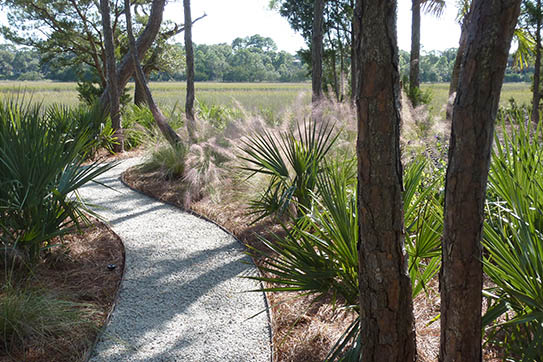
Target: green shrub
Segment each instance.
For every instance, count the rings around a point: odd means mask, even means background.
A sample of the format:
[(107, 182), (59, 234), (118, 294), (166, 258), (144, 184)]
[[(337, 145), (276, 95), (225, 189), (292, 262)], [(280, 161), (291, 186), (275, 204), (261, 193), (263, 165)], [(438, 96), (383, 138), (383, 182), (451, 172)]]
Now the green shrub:
[[(338, 138), (339, 133), (334, 134), (334, 126), (329, 123), (318, 124), (314, 122), (304, 121), (303, 125), (297, 124), (296, 132), (292, 130), (280, 132), (275, 134), (268, 130), (255, 134), (243, 141), (242, 149), (245, 154), (240, 158), (248, 163), (243, 169), (254, 174), (261, 174), (269, 176), (269, 181), (266, 190), (256, 199), (250, 202), (250, 212), (256, 216), (256, 221), (271, 215), (281, 216), (293, 205), (304, 210), (310, 210), (313, 199), (311, 193), (315, 190), (318, 177), (323, 169), (324, 160)], [(297, 212), (290, 216), (295, 216)]]
[(140, 168), (143, 172), (150, 172), (159, 171), (169, 180), (179, 179), (182, 178), (184, 173), (187, 150), (184, 145), (180, 144), (175, 148), (168, 144), (169, 145), (162, 145), (152, 151), (149, 158), (144, 161)]
[(206, 121), (210, 122), (214, 127), (220, 130), (224, 130), (230, 121), (242, 117), (242, 112), (234, 108), (218, 104), (212, 104), (196, 99), (196, 112), (199, 118)]
[[(541, 124), (535, 129), (528, 123), (523, 122), (524, 114), (513, 109), (513, 113), (502, 113), (501, 135), (497, 137), (489, 177), (489, 201), (487, 206), (489, 217), (484, 230), (484, 245), (486, 253), (484, 264), (485, 271), (496, 286), (487, 292), (491, 305), (484, 319), (484, 323), (491, 326), (493, 341), (503, 346), (509, 360), (528, 361), (541, 360), (541, 351), (543, 346), (543, 259), (543, 150), (540, 145), (543, 138), (543, 131)], [(501, 316), (505, 316), (507, 321), (495, 322)], [(511, 122), (506, 126), (505, 119)]]
[[(61, 236), (79, 227), (80, 223), (87, 220), (85, 213), (87, 209), (77, 196), (77, 189), (97, 176), (111, 168), (115, 164), (103, 165), (96, 162), (88, 165), (83, 165), (83, 161), (90, 150), (96, 146), (96, 140), (92, 135), (92, 126), (61, 117), (53, 117), (51, 114), (68, 116), (69, 112), (42, 112), (41, 107), (6, 101), (0, 104), (0, 240), (2, 248), (15, 248), (22, 251), (31, 263), (36, 262), (42, 249), (50, 247), (47, 242), (56, 237)], [(90, 121), (91, 117), (85, 120)]]
[[(261, 267), (269, 276), (252, 278), (257, 280), (269, 282), (274, 286), (263, 290), (278, 292), (290, 292), (295, 291), (315, 296), (315, 301), (329, 296), (342, 307), (348, 308), (358, 313), (359, 309), (358, 266), (358, 218), (356, 198), (356, 164), (354, 160), (337, 161), (324, 167), (317, 177), (317, 191), (310, 193), (313, 200), (313, 208), (305, 210), (306, 214), (297, 220), (292, 227), (283, 226), (286, 237), (277, 236), (272, 240), (261, 240), (272, 252)], [(409, 258), (409, 267), (414, 297), (422, 291), (439, 270), (441, 262), (440, 244), (443, 213), (441, 204), (436, 198), (438, 181), (427, 180), (427, 176), (424, 172), (429, 167), (429, 163), (422, 159), (411, 162), (406, 168), (404, 178), (404, 213), (406, 217), (406, 247)], [(346, 330), (329, 355), (329, 360), (337, 360), (347, 345), (358, 348), (359, 344), (358, 324), (356, 320)]]

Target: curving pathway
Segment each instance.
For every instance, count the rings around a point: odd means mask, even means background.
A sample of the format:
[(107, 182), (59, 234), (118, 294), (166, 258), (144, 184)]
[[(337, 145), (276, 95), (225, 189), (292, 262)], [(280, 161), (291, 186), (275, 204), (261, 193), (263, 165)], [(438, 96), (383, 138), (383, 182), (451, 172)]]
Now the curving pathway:
[(128, 159), (97, 179), (115, 190), (92, 183), (80, 189), (80, 194), (87, 202), (97, 206), (96, 211), (107, 220), (123, 241), (126, 249), (126, 265), (118, 301), (110, 321), (98, 343), (90, 361), (271, 361), (269, 324), (266, 312), (249, 319), (266, 308), (263, 293), (244, 293), (259, 286), (256, 282), (239, 277), (256, 274), (256, 270), (250, 258), (243, 253), (244, 249), (233, 237), (209, 222), (131, 190), (120, 182), (120, 174), (129, 167), (138, 163), (141, 159)]

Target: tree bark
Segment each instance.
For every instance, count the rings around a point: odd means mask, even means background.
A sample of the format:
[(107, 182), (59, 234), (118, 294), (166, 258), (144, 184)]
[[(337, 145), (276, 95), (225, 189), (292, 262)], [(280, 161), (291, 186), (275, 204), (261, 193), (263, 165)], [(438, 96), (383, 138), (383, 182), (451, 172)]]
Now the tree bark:
[[(153, 0), (148, 22), (136, 43), (137, 57), (139, 59), (143, 58), (145, 52), (149, 49), (159, 32), (162, 21), (164, 8), (166, 0)], [(135, 69), (133, 54), (129, 51), (122, 59), (118, 66), (117, 72), (118, 84), (118, 89), (124, 89), (129, 79), (133, 76)], [(100, 99), (101, 104), (107, 106), (109, 98), (109, 87), (106, 87)]]
[[(143, 87), (136, 79), (135, 79), (134, 100), (134, 104), (139, 106), (146, 105), (144, 85)], [(145, 69), (143, 69), (144, 76), (146, 83), (149, 81), (150, 77), (150, 72)]]
[(533, 104), (531, 119), (533, 123), (538, 123), (540, 118), (539, 110), (540, 96), (540, 81), (541, 59), (541, 6), (541, 0), (537, 0), (536, 9), (537, 13), (536, 26), (536, 52), (535, 65), (533, 84), (533, 95), (532, 106)]
[(184, 36), (185, 40), (187, 87), (186, 96), (185, 111), (187, 122), (186, 126), (190, 138), (193, 142), (196, 141), (195, 128), (194, 105), (195, 92), (194, 85), (194, 56), (192, 40), (192, 21), (190, 4), (190, 0), (183, 0), (185, 27), (185, 32)]
[(490, 160), (495, 120), (510, 45), (520, 8), (520, 0), (473, 0), (466, 41), (466, 48), (462, 63), (459, 84), (453, 110), (448, 164), (445, 191), (444, 232), (442, 243), (442, 268), (440, 277), (441, 293), (441, 330), (440, 361), (482, 361), (481, 344), (482, 335), (481, 316), (482, 289), (481, 236), (484, 218), (483, 211)]
[(368, 1), (358, 0), (361, 4), (362, 16), (358, 25), (361, 29), (361, 40), (356, 40), (357, 50), (358, 90), (356, 100), (358, 127), (357, 151), (358, 159), (359, 269), (360, 311), (362, 344), (361, 361), (392, 361), (403, 362), (416, 360), (416, 347), (411, 285), (407, 270), (407, 257), (404, 247), (404, 226), (402, 200), (402, 171), (399, 142), (400, 128), (400, 91), (396, 29), (396, 1)]
[[(453, 67), (449, 89), (449, 98), (455, 92), (457, 91), (460, 74), (462, 61), (465, 53), (468, 27), (470, 16), (469, 12), (465, 16), (462, 22), (461, 30), (461, 34), (458, 48), (457, 53)], [(449, 116), (447, 119), (451, 119)], [(452, 117), (452, 113), (450, 116)]]
[(122, 152), (124, 149), (124, 144), (121, 120), (120, 107), (120, 92), (118, 86), (118, 80), (116, 70), (115, 49), (113, 41), (113, 33), (111, 27), (109, 0), (100, 0), (100, 9), (102, 20), (103, 35), (105, 50), (105, 62), (107, 78), (107, 84), (110, 90), (109, 93), (109, 111), (113, 129), (118, 142), (114, 147), (114, 152)]
[(357, 67), (359, 55), (358, 52), (360, 49), (360, 44), (358, 44), (361, 38), (361, 6), (362, 2), (357, 0), (354, 5), (353, 17), (352, 24), (352, 30), (351, 37), (352, 35), (351, 47), (351, 98), (354, 103), (358, 93), (357, 86), (358, 80)]
[(129, 54), (131, 54), (133, 58), (132, 62), (135, 68), (135, 72), (137, 80), (143, 88), (145, 99), (162, 134), (171, 145), (173, 147), (177, 147), (181, 144), (181, 140), (177, 134), (169, 125), (166, 119), (154, 101), (150, 90), (145, 81), (145, 76), (138, 58), (138, 53), (136, 41), (133, 34), (131, 17), (130, 0), (124, 0), (127, 25), (127, 31), (130, 49)]
[(410, 65), (410, 70), (409, 85), (410, 95), (414, 95), (415, 89), (420, 87), (420, 81), (419, 77), (420, 67), (420, 42), (421, 20), (421, 0), (412, 0), (412, 25), (411, 42)]
[(312, 100), (314, 103), (319, 101), (322, 97), (322, 68), (323, 38), (323, 34), (324, 0), (315, 0), (314, 7), (314, 13), (312, 33), (312, 41), (311, 45), (312, 57)]

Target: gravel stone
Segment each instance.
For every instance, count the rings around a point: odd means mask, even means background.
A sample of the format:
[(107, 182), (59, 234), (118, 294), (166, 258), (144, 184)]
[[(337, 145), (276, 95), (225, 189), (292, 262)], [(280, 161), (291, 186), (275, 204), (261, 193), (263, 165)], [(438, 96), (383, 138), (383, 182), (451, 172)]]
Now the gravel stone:
[(233, 237), (214, 224), (131, 190), (120, 182), (120, 173), (142, 161), (138, 158), (126, 160), (96, 180), (113, 189), (92, 182), (80, 189), (80, 194), (110, 225), (123, 241), (126, 253), (125, 269), (118, 300), (110, 321), (95, 348), (90, 361), (271, 361), (270, 329), (267, 313), (256, 314), (265, 310), (266, 306), (263, 294), (259, 292), (245, 292), (259, 288), (259, 283), (240, 277), (258, 274), (249, 256), (244, 254), (244, 247)]

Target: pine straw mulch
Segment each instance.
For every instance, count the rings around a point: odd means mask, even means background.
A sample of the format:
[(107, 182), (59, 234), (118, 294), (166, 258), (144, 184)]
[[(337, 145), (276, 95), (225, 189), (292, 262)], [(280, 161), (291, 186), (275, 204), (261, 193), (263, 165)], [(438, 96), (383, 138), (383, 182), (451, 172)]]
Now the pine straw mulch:
[[(32, 276), (24, 281), (25, 287), (45, 291), (62, 299), (78, 303), (85, 303), (93, 310), (92, 317), (88, 326), (83, 328), (72, 328), (69, 333), (52, 337), (46, 340), (33, 341), (29, 340), (25, 347), (11, 352), (10, 355), (0, 353), (0, 361), (23, 361), (27, 362), (50, 361), (84, 361), (88, 356), (99, 332), (107, 320), (113, 308), (124, 269), (124, 247), (119, 237), (103, 224), (93, 219), (93, 224), (81, 233), (76, 233), (65, 236), (62, 240), (54, 240), (53, 243), (58, 243), (62, 245), (53, 249), (35, 268)], [(117, 268), (108, 271), (107, 264), (115, 264)], [(15, 275), (14, 279), (21, 283), (20, 276)], [(5, 276), (2, 271), (0, 276), (5, 282)]]
[[(273, 338), (273, 349), (274, 361), (294, 361), (298, 362), (323, 360), (333, 345), (353, 319), (353, 315), (339, 310), (325, 301), (312, 305), (310, 297), (301, 297), (295, 294), (287, 295), (283, 293), (266, 293), (271, 307), (271, 314)], [(191, 204), (190, 210), (209, 219), (228, 230), (249, 247), (264, 250), (264, 246), (258, 240), (257, 235), (265, 237), (281, 230), (269, 220), (250, 225), (252, 218), (246, 214), (247, 207), (237, 189), (230, 194), (223, 196), (220, 202), (207, 198)], [(439, 320), (430, 323), (439, 313), (439, 295), (437, 282), (435, 280), (428, 288), (428, 294), (422, 292), (414, 301), (414, 310), (417, 333), (417, 347), (420, 361), (436, 361), (438, 357), (440, 326)], [(182, 190), (178, 181), (165, 179), (159, 171), (144, 173), (136, 167), (124, 172), (122, 179), (129, 186), (162, 201), (182, 207), (185, 201), (182, 195)], [(262, 264), (262, 258), (254, 258), (256, 265)], [(491, 360), (489, 353), (485, 353), (488, 358), (484, 360)]]

